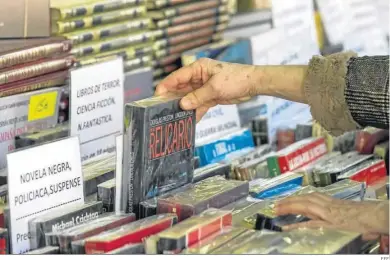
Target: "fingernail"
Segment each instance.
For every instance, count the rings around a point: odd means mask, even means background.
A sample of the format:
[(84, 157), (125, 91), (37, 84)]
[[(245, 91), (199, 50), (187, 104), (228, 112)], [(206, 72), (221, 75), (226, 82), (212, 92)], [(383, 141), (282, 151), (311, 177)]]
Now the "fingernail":
[(191, 109), (192, 107), (192, 103), (190, 99), (191, 98), (185, 97), (183, 97), (181, 101), (181, 107), (184, 109)]

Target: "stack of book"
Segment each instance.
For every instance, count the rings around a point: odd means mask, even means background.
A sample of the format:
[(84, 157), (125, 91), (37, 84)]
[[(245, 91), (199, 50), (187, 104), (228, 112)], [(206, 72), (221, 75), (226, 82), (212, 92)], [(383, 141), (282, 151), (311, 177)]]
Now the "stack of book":
[(120, 0), (116, 1), (106, 0), (71, 0), (67, 1), (59, 0), (53, 0), (51, 3), (51, 26), (53, 35), (62, 35), (71, 41), (73, 45), (72, 52), (77, 60), (76, 66), (82, 66), (106, 60), (116, 56), (122, 56), (124, 59), (124, 67), (125, 71), (129, 71), (137, 67), (143, 67), (150, 61), (151, 47), (151, 41), (153, 38), (153, 33), (148, 29), (151, 23), (150, 19), (146, 17), (146, 0)]
[(156, 40), (154, 43), (154, 59), (152, 63), (154, 67), (154, 85), (157, 85), (160, 79), (172, 72), (182, 65), (180, 59), (182, 52), (213, 42), (217, 41), (221, 39), (221, 33), (226, 29), (229, 18), (229, 9), (228, 0), (210, 0), (206, 1), (188, 0), (152, 0), (147, 3), (148, 11), (148, 15), (152, 20), (152, 27)]

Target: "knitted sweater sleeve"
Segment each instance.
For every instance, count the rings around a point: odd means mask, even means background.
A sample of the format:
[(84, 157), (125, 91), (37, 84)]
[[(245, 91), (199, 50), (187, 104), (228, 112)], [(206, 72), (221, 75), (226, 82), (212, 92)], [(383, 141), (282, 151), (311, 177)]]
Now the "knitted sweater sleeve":
[(304, 83), (304, 90), (314, 119), (333, 135), (339, 135), (347, 131), (355, 130), (363, 127), (370, 126), (388, 129), (389, 125), (389, 56), (357, 57), (355, 53), (348, 52), (335, 54), (326, 57), (318, 56), (313, 57), (309, 64), (309, 68)]

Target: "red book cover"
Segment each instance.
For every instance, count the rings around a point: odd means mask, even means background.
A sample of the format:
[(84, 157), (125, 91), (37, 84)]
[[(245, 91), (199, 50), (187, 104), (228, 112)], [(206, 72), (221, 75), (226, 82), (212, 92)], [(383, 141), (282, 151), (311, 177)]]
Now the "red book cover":
[(143, 219), (139, 220), (112, 230), (106, 232), (90, 238), (86, 239), (85, 244), (85, 249), (87, 254), (99, 254), (108, 252), (114, 250), (123, 246), (127, 244), (136, 243), (141, 243), (146, 238), (150, 236), (158, 233), (173, 226), (173, 225), (177, 223), (177, 216), (174, 214), (165, 214), (161, 215), (153, 216)]
[(354, 168), (343, 174), (338, 177), (339, 180), (348, 178), (355, 181), (360, 182), (364, 182), (369, 186), (373, 185), (374, 184), (381, 179), (387, 176), (387, 172), (386, 167), (384, 160), (370, 160)]
[(178, 254), (183, 250), (209, 236), (224, 229), (224, 228), (232, 225), (232, 215), (231, 211), (225, 211), (217, 209), (208, 209), (202, 213), (185, 220), (179, 223), (173, 227), (162, 232), (153, 237), (151, 242), (147, 240), (147, 253), (170, 254)]

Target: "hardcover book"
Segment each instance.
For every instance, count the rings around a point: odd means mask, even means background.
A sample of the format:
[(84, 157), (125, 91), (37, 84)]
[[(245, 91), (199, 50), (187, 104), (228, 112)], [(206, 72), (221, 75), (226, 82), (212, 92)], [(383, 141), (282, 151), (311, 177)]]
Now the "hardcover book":
[(185, 111), (181, 109), (179, 103), (181, 98), (177, 96), (157, 96), (130, 103), (125, 105), (125, 128), (124, 149), (125, 153), (123, 176), (123, 187), (122, 194), (125, 194), (124, 198), (123, 207), (128, 212), (132, 212), (137, 211), (140, 202), (153, 197), (164, 192), (174, 189), (192, 181), (193, 175), (193, 168), (192, 161), (194, 154), (195, 130), (196, 119), (194, 111)]
[(71, 49), (71, 42), (62, 37), (43, 38), (33, 39), (5, 39), (0, 41), (0, 69), (39, 60), (42, 59), (51, 57), (55, 55), (60, 55), (69, 52)]

